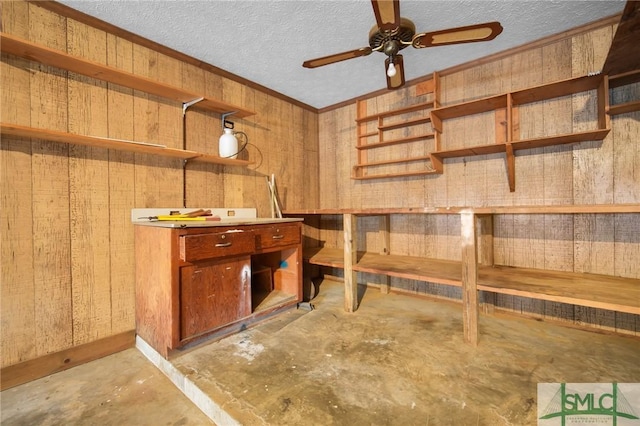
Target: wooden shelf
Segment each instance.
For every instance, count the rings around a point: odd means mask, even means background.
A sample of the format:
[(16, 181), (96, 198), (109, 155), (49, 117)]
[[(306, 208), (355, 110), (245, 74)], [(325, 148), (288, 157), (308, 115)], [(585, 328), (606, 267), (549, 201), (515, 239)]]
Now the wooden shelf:
[(492, 111), (496, 109), (507, 107), (507, 96), (503, 94), (501, 95), (493, 96), (457, 104), (434, 109), (431, 112), (432, 115), (437, 117), (440, 119), (450, 119)]
[(354, 167), (369, 167), (385, 165), (393, 164), (406, 163), (413, 162), (426, 161), (431, 159), (430, 155), (425, 156), (415, 157), (411, 157), (400, 159), (386, 160), (366, 163), (360, 164)]
[(420, 140), (429, 139), (434, 137), (434, 133), (427, 133), (420, 135), (383, 141), (382, 142), (370, 143), (366, 145), (357, 146), (356, 148), (361, 150), (378, 148), (393, 145), (416, 141)]
[(195, 162), (200, 162), (233, 166), (246, 166), (255, 163), (248, 161), (223, 158), (214, 155), (204, 154), (193, 151), (169, 148), (159, 144), (155, 144), (125, 140), (82, 135), (75, 134), (52, 130), (47, 130), (12, 124), (4, 123), (0, 123), (0, 130), (2, 135), (24, 138), (34, 138), (52, 141), (60, 143), (81, 145), (109, 149), (138, 153), (150, 154), (168, 157), (178, 158)]
[[(488, 224), (493, 222), (492, 215), (519, 214), (640, 214), (640, 204), (601, 204), (597, 205), (555, 205), (472, 207), (440, 207), (345, 209), (328, 209), (285, 211), (285, 215), (342, 215), (345, 248), (305, 248), (303, 257), (310, 264), (344, 269), (345, 293), (345, 310), (350, 311), (357, 309), (357, 272), (364, 272), (445, 285), (460, 287), (462, 295), (463, 334), (466, 342), (476, 345), (478, 338), (479, 291), (483, 291), (640, 315), (640, 279), (605, 275), (482, 264), (478, 256), (480, 252), (485, 263), (492, 262), (493, 234), (485, 235), (484, 230), (493, 228)], [(460, 227), (462, 237), (460, 262), (411, 256), (394, 255), (389, 239), (391, 218), (392, 214), (456, 214), (460, 216)], [(358, 216), (386, 216), (379, 231), (385, 235), (383, 243), (386, 254), (354, 251), (358, 244)], [(384, 292), (389, 290), (388, 280)], [(472, 234), (479, 238), (469, 238)], [(481, 228), (483, 232), (479, 239)]]
[(520, 150), (538, 148), (550, 146), (574, 143), (588, 141), (603, 140), (611, 130), (609, 129), (599, 129), (590, 131), (578, 132), (567, 134), (537, 138), (520, 140), (510, 142), (514, 150)]
[[(594, 274), (578, 273), (498, 266), (480, 266), (478, 272), (478, 290), (603, 309), (640, 315), (640, 280)], [(406, 256), (387, 255), (359, 252), (353, 270), (458, 287), (462, 286), (462, 262)], [(311, 264), (344, 269), (344, 253), (342, 249), (328, 248), (310, 248), (304, 250), (303, 258)]]
[(118, 84), (126, 87), (184, 103), (204, 98), (191, 107), (215, 112), (220, 114), (234, 112), (235, 117), (242, 118), (255, 115), (255, 112), (228, 103), (205, 97), (200, 94), (189, 91), (114, 68), (69, 55), (61, 51), (55, 50), (26, 41), (5, 33), (0, 33), (0, 51), (23, 58), (108, 82)]
[[(544, 147), (565, 144), (604, 139), (610, 131), (609, 129), (589, 131), (537, 138), (514, 141), (510, 142), (514, 151)], [(433, 156), (441, 159), (493, 154), (506, 152), (506, 143), (493, 144), (481, 145), (450, 150), (437, 151), (432, 153)]]
[[(640, 70), (634, 70), (625, 73), (610, 77), (610, 88), (615, 88), (640, 82)], [(619, 104), (611, 104), (609, 107), (607, 112), (610, 116), (614, 115), (623, 114), (631, 112), (640, 111), (640, 99)]]
[(379, 208), (353, 209), (312, 209), (286, 210), (282, 213), (289, 216), (302, 215), (336, 215), (351, 214), (359, 216), (370, 216), (400, 214), (459, 214), (468, 212), (480, 215), (491, 214), (606, 214), (629, 213), (640, 213), (640, 204), (629, 204), (601, 204), (579, 205), (570, 204), (562, 205), (525, 205), (503, 206), (470, 207), (466, 206), (432, 207)]
[(479, 266), (478, 289), (498, 293), (583, 306), (633, 314), (640, 314), (640, 280), (596, 274), (577, 273), (499, 266)]
[(481, 145), (450, 150), (437, 151), (432, 153), (433, 156), (440, 159), (461, 157), (468, 156), (483, 155), (499, 153), (503, 153), (506, 151), (505, 144), (489, 144), (485, 145)]
[[(437, 174), (441, 174), (441, 172), (434, 170), (417, 170), (415, 171), (399, 172), (378, 174), (372, 175), (367, 175), (357, 176), (359, 175), (352, 176), (352, 179), (357, 180), (366, 180), (386, 178), (391, 178), (406, 177), (428, 175)], [(359, 165), (355, 167), (360, 167)]]
[[(439, 161), (438, 169), (442, 171), (442, 159), (449, 158), (505, 153), (506, 157), (508, 184), (511, 192), (515, 192), (515, 151), (586, 141), (603, 140), (610, 131), (608, 77), (604, 75), (595, 75), (568, 79), (521, 90), (435, 109), (431, 111), (436, 150), (432, 154), (434, 159)], [(519, 126), (519, 106), (526, 104), (570, 95), (591, 90), (597, 90), (597, 126), (594, 130), (524, 139), (520, 139), (518, 132)], [(506, 123), (505, 131), (496, 132), (496, 143), (447, 150), (442, 148), (443, 120), (494, 111), (496, 129), (501, 128)], [(617, 111), (623, 111), (627, 108), (635, 108), (635, 105), (626, 105)]]
[(401, 122), (384, 125), (379, 126), (378, 129), (381, 131), (394, 130), (392, 129), (404, 128), (421, 124), (427, 123), (431, 121), (431, 117), (423, 117)]
[(380, 118), (385, 118), (389, 117), (403, 114), (417, 111), (425, 109), (432, 108), (435, 103), (431, 101), (429, 102), (425, 102), (394, 110), (359, 118), (355, 119), (357, 123), (360, 123), (377, 120)]
[[(423, 95), (429, 93), (433, 94), (433, 99), (429, 101), (406, 106), (400, 108), (371, 115), (366, 115), (367, 106), (366, 101), (356, 100), (357, 118), (357, 141), (356, 145), (357, 155), (357, 160), (352, 173), (352, 180), (364, 180), (407, 177), (434, 174), (442, 172), (441, 162), (433, 163), (429, 147), (421, 147), (422, 152), (416, 152), (419, 156), (399, 158), (397, 153), (384, 149), (393, 146), (412, 143), (435, 138), (434, 133), (415, 128), (410, 131), (401, 131), (397, 129), (406, 129), (431, 122), (431, 116), (429, 110), (433, 108), (436, 99), (435, 90), (436, 85), (432, 84), (429, 92), (422, 93)], [(365, 169), (377, 166), (384, 166), (405, 165), (419, 161), (430, 161), (431, 165), (425, 165), (428, 169), (419, 170), (416, 165), (412, 166), (413, 170), (388, 170), (383, 173), (375, 174), (372, 168), (366, 174)], [(368, 152), (372, 149), (381, 149), (377, 158), (394, 158), (385, 160), (368, 162)], [(377, 120), (377, 131), (372, 133), (367, 123)], [(420, 116), (407, 118), (398, 116), (421, 111)], [(396, 116), (392, 123), (385, 124), (384, 120)], [(377, 136), (377, 140), (373, 140), (372, 136)]]
[(640, 111), (640, 101), (632, 101), (621, 104), (613, 105), (609, 106), (608, 115), (614, 115), (623, 114), (631, 112)]
[(511, 93), (512, 101), (514, 105), (520, 105), (555, 98), (572, 95), (572, 94), (596, 89), (604, 82), (604, 75), (595, 75), (593, 76), (586, 76), (562, 80), (555, 82), (517, 91)]
[(378, 131), (376, 130), (377, 131), (367, 132), (369, 133), (364, 133), (358, 136), (360, 138), (365, 138), (373, 136), (377, 136), (378, 135)]
[(623, 73), (609, 76), (609, 86), (611, 89), (631, 84), (635, 83), (640, 82), (640, 69), (637, 69), (629, 71)]

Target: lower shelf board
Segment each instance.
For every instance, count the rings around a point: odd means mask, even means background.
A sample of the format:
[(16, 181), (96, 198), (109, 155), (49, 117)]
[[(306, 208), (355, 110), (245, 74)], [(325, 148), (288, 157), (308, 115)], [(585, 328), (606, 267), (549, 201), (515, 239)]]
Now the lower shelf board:
[(297, 296), (280, 290), (273, 290), (269, 292), (263, 292), (256, 294), (252, 297), (254, 305), (253, 307), (253, 312), (257, 312), (265, 310), (281, 304), (288, 301), (295, 301)]
[[(566, 272), (503, 266), (480, 266), (478, 274), (478, 290), (603, 309), (640, 315), (640, 279), (634, 279), (595, 274)], [(408, 256), (386, 255), (359, 252), (354, 270), (459, 287), (462, 283), (462, 264), (458, 261), (442, 260)], [(326, 248), (305, 248), (304, 259), (312, 264), (338, 268), (344, 268), (344, 254), (342, 249)]]

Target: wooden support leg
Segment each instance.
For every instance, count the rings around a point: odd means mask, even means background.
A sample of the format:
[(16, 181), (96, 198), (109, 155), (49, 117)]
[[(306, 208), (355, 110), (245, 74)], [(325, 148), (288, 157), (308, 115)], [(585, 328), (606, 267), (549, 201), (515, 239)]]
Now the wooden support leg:
[(463, 334), (465, 342), (469, 343), (476, 346), (478, 341), (478, 303), (477, 280), (478, 275), (477, 258), (477, 242), (475, 216), (472, 212), (462, 212), (461, 217), (462, 269)]
[[(381, 241), (381, 254), (386, 255), (390, 254), (390, 215), (382, 215), (381, 218), (381, 224), (379, 230), (379, 234)], [(382, 281), (380, 287), (381, 293), (388, 294), (390, 290), (390, 276), (382, 276)]]
[(357, 263), (357, 216), (350, 214), (343, 214), (344, 244), (344, 274), (345, 296), (345, 310), (348, 312), (354, 312), (358, 306), (358, 297), (357, 272), (353, 270), (353, 266)]
[[(487, 214), (489, 215), (478, 215), (476, 216), (478, 227), (478, 245), (479, 265), (494, 266), (493, 235), (493, 215)], [(496, 293), (484, 291), (480, 291), (480, 300), (482, 311), (486, 313), (493, 313), (496, 303)]]

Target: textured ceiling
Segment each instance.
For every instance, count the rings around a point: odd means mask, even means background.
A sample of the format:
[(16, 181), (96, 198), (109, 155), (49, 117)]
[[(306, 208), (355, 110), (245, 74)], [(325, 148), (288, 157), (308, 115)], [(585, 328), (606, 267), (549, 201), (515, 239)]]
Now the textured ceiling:
[[(302, 68), (302, 61), (367, 46), (369, 29), (376, 23), (370, 1), (362, 0), (233, 1), (229, 0), (170, 1), (61, 0), (63, 4), (264, 86), (316, 108), (322, 108), (387, 87), (384, 72), (384, 55), (376, 52), (370, 55), (314, 69)], [(403, 52), (406, 81), (516, 46), (621, 12), (625, 5), (625, 1), (420, 1), (400, 0), (401, 15), (415, 22), (417, 32), (425, 32), (498, 20), (505, 29), (494, 41), (421, 49), (406, 48)]]

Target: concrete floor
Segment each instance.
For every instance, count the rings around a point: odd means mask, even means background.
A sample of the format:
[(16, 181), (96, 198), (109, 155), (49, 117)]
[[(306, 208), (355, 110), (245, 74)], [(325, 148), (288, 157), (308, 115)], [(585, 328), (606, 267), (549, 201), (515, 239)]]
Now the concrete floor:
[(155, 367), (134, 347), (110, 356), (0, 392), (0, 422), (3, 426), (14, 425), (26, 426), (63, 425), (94, 425), (98, 426), (119, 425), (213, 425), (209, 418), (178, 390), (172, 382)]
[[(277, 425), (535, 425), (537, 416), (537, 383), (557, 382), (580, 383), (603, 382), (640, 383), (640, 340), (573, 329), (509, 316), (481, 316), (480, 346), (474, 348), (462, 342), (461, 306), (398, 295), (383, 295), (374, 289), (366, 289), (359, 311), (349, 314), (343, 310), (342, 284), (324, 280), (313, 311), (291, 310), (254, 328), (189, 350), (171, 360), (169, 374), (181, 389), (187, 383), (202, 394), (193, 398), (218, 424)], [(208, 420), (137, 351), (133, 349), (37, 381), (2, 392), (2, 424), (207, 424)]]

